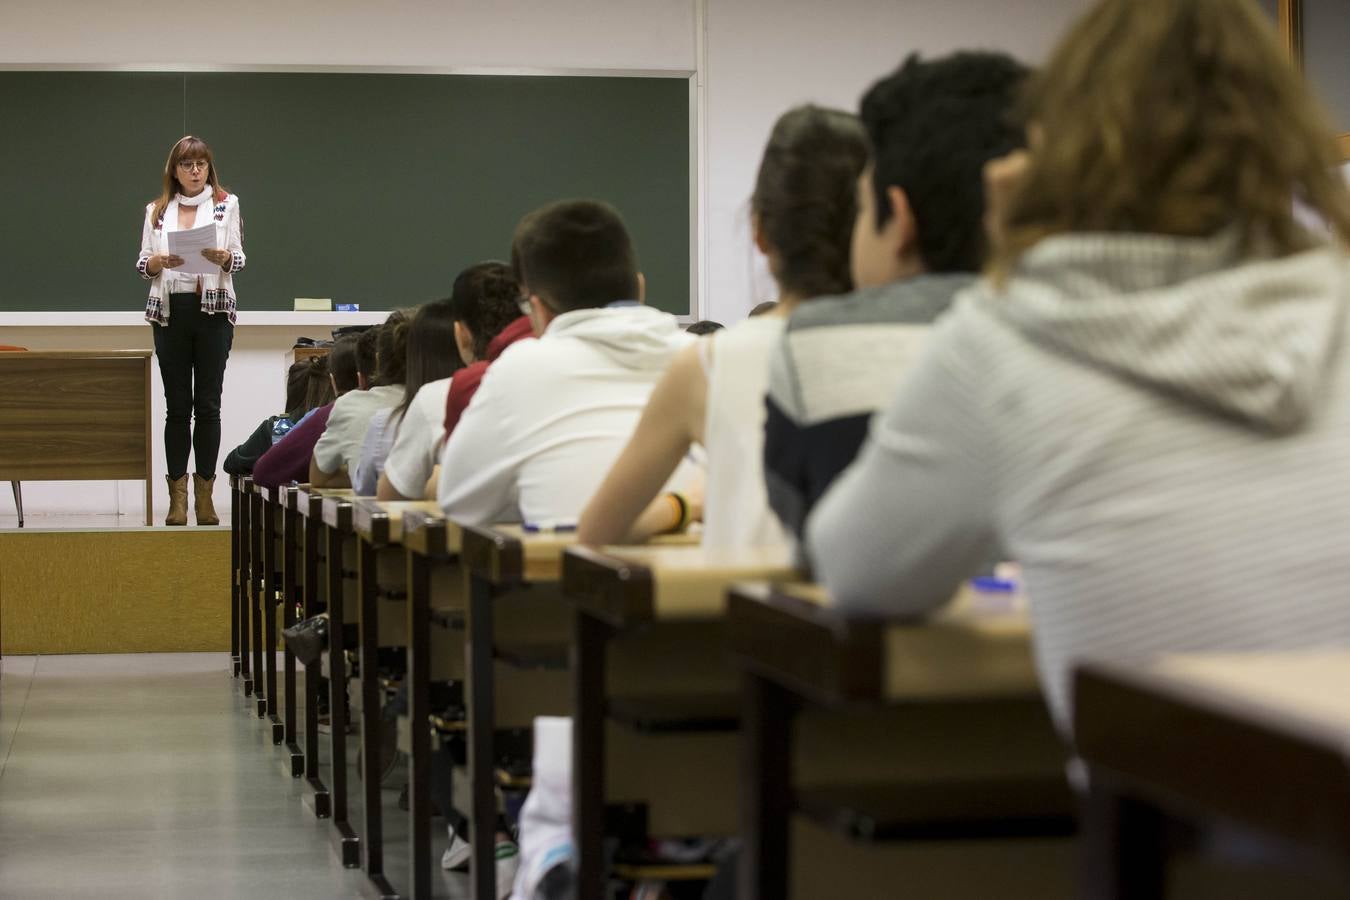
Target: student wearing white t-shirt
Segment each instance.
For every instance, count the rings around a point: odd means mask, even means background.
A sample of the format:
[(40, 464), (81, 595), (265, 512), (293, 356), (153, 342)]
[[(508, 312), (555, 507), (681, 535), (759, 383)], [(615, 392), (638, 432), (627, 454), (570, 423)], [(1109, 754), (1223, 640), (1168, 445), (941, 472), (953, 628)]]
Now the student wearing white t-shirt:
[[(446, 431), (447, 409), (452, 382), (457, 392), (464, 389), (462, 374), (457, 371), (455, 379), (429, 380), (413, 397), (378, 480), (376, 495), (380, 500), (397, 501), (434, 497), (434, 485), (428, 490), (428, 485), (435, 472)], [(482, 374), (474, 371), (474, 364), (487, 359), (489, 345), (505, 327), (520, 317), (518, 306), (519, 289), (508, 264), (493, 261), (474, 264), (458, 275), (447, 304), (452, 324), (452, 339), (469, 377), (478, 378)], [(412, 382), (412, 351), (410, 346), (410, 390)]]
[[(395, 408), (403, 399), (407, 313), (396, 309), (376, 331), (376, 370), (372, 385), (368, 390), (353, 391), (338, 398), (333, 407), (324, 433), (315, 446), (310, 464), (309, 481), (315, 487), (350, 487), (350, 476), (359, 466), (363, 444), (372, 419), (379, 410)], [(401, 326), (405, 330), (401, 340), (394, 332)]]
[[(433, 441), (426, 454), (434, 454), (435, 429), (439, 428), (444, 417), (445, 399), (452, 375), (463, 366), (455, 340), (454, 322), (449, 299), (422, 305), (413, 311), (406, 333), (404, 392), (400, 403), (394, 407), (378, 411), (372, 419), (362, 448), (361, 459), (353, 478), (353, 489), (361, 496), (376, 496), (378, 482), (395, 447), (403, 440), (405, 447)], [(433, 408), (438, 395), (439, 409)], [(405, 435), (414, 440), (404, 440)]]
[(445, 446), (437, 500), (449, 516), (468, 523), (520, 521), (545, 527), (574, 525), (583, 507), (633, 431), (650, 392), (676, 352), (693, 340), (671, 315), (642, 305), (644, 286), (629, 235), (618, 213), (604, 203), (568, 200), (539, 209), (522, 219), (513, 240), (512, 265), (521, 287), (521, 310), (530, 316), (538, 340), (514, 343), (494, 362)]

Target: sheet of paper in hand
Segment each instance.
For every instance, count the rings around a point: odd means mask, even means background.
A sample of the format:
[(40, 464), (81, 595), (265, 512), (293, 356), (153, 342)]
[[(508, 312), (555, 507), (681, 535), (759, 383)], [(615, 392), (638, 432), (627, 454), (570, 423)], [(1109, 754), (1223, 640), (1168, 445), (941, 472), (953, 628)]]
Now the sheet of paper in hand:
[(185, 230), (167, 232), (168, 251), (183, 258), (185, 263), (171, 270), (177, 273), (200, 275), (221, 273), (220, 266), (201, 255), (203, 249), (217, 249), (216, 227), (214, 221), (204, 225)]

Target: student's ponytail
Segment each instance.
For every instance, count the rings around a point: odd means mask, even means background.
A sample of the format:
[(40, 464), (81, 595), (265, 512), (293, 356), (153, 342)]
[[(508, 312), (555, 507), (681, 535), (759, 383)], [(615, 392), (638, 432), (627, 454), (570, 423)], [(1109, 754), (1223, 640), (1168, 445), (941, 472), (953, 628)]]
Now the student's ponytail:
[(802, 298), (847, 292), (853, 287), (848, 263), (856, 206), (856, 181), (867, 160), (864, 130), (855, 115), (807, 104), (781, 115), (773, 130), (760, 166), (751, 207), (768, 250), (774, 276), (783, 292)]

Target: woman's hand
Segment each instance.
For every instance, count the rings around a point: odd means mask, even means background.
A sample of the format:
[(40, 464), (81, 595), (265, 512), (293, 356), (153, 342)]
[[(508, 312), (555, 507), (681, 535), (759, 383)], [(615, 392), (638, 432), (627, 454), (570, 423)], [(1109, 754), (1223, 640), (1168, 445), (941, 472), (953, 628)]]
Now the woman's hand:
[(202, 256), (217, 265), (223, 267), (229, 262), (231, 255), (228, 250), (218, 249), (205, 249), (201, 251)]
[(162, 269), (171, 269), (182, 265), (185, 260), (181, 257), (175, 254), (167, 253), (154, 254), (148, 259), (146, 267), (148, 274), (153, 275), (157, 275)]

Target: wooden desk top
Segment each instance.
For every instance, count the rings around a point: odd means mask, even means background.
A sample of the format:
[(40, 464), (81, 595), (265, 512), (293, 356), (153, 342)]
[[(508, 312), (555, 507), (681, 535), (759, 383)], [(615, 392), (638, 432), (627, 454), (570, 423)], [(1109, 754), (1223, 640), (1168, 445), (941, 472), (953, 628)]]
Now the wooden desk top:
[(803, 694), (828, 703), (858, 700), (889, 702), (930, 700), (1035, 698), (1041, 695), (1032, 653), (1029, 622), (1024, 614), (985, 612), (974, 607), (971, 594), (963, 591), (943, 613), (921, 621), (902, 621), (846, 614), (829, 606), (823, 591), (817, 585), (741, 585), (732, 590), (728, 604), (733, 652), (750, 668)]
[(291, 506), (290, 497), (298, 492), (297, 486), (293, 484), (288, 484), (277, 486), (265, 486), (260, 488), (255, 484), (255, 489), (260, 491), (268, 502), (286, 508)]
[(431, 509), (414, 509), (406, 511), (402, 518), (403, 543), (409, 550), (436, 559), (445, 559), (459, 554), (461, 546), (461, 531), (458, 525), (448, 520), (435, 504), (431, 503)]
[(43, 359), (104, 359), (111, 358), (134, 359), (150, 359), (155, 352), (151, 349), (132, 349), (110, 350), (83, 349), (77, 350), (46, 349), (48, 350), (30, 350), (19, 352), (0, 354), (0, 359), (9, 360), (24, 359), (28, 360)]
[(561, 576), (561, 562), (563, 550), (576, 543), (576, 532), (549, 532), (527, 533), (520, 524), (490, 526), (461, 526), (461, 545), (464, 562), (471, 572), (499, 586), (513, 587), (526, 583), (557, 582)]
[[(555, 532), (551, 531), (528, 532), (520, 524), (502, 524), (491, 526), (461, 526), (462, 551), (466, 565), (472, 573), (500, 586), (513, 587), (523, 583), (558, 582), (562, 576), (562, 558), (564, 550), (577, 544), (574, 531)], [(656, 537), (649, 546), (696, 546), (699, 539), (694, 535), (680, 534)]]
[(381, 501), (367, 497), (352, 498), (354, 530), (362, 539), (379, 546), (401, 543), (403, 535), (403, 520), (406, 513), (414, 511), (439, 513), (439, 506), (433, 501)]
[(323, 489), (321, 496), (322, 519), (325, 524), (340, 531), (347, 532), (352, 531), (352, 519), (354, 492), (349, 489)]
[(629, 627), (656, 620), (713, 619), (725, 615), (727, 590), (734, 582), (751, 580), (766, 581), (798, 580), (800, 573), (793, 567), (791, 551), (786, 546), (743, 549), (667, 546), (655, 546), (594, 548), (574, 546), (565, 550), (563, 562), (563, 589), (583, 609), (617, 627)]
[(1350, 861), (1350, 649), (1283, 653), (1203, 654), (1167, 657), (1139, 667), (1091, 664), (1081, 667), (1075, 676), (1075, 736), (1080, 754), (1094, 769), (1149, 795), (1167, 808), (1234, 820)]

